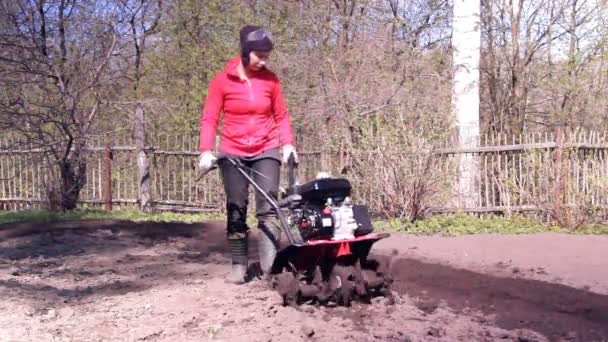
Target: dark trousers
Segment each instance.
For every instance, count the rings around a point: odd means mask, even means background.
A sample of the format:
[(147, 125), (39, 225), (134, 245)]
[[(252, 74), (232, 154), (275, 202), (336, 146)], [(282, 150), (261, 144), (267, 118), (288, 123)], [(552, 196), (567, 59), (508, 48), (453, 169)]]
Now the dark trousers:
[[(224, 160), (220, 164), (220, 168), (223, 180), (226, 197), (227, 223), (227, 234), (229, 239), (238, 239), (246, 237), (249, 230), (246, 222), (249, 198), (249, 189), (250, 185), (246, 178), (229, 162)], [(263, 158), (255, 160), (241, 160), (244, 165), (251, 170), (247, 173), (266, 193), (276, 200), (278, 195), (280, 172), (280, 161), (273, 158)], [(260, 226), (269, 226), (271, 222), (275, 222), (277, 215), (264, 197), (256, 190), (255, 192), (256, 214)]]

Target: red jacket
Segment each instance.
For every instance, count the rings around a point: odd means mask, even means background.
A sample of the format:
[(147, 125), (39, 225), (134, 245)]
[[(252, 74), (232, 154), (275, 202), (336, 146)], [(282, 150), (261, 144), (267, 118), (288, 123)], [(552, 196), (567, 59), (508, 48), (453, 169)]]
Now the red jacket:
[(253, 156), (270, 149), (293, 143), (293, 138), (289, 113), (284, 100), (279, 80), (273, 72), (269, 70), (261, 71), (250, 77), (249, 83), (239, 77), (237, 68), (240, 62), (240, 57), (235, 57), (227, 63), (224, 70), (214, 76), (209, 86), (207, 98), (202, 108), (200, 127), (200, 152), (213, 150), (220, 111), (224, 112), (219, 150), (224, 153), (243, 156)]

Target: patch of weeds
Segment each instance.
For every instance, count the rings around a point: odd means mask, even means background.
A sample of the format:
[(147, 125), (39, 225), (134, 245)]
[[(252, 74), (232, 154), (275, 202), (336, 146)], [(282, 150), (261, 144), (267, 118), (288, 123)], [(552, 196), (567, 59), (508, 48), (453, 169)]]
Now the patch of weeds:
[(581, 227), (572, 232), (572, 233), (576, 234), (587, 235), (597, 235), (608, 234), (608, 225), (594, 224), (595, 225), (590, 225)]
[(480, 217), (464, 214), (451, 214), (449, 215), (439, 215), (430, 217), (412, 222), (404, 219), (380, 220), (375, 222), (375, 228), (379, 231), (395, 231), (418, 235), (437, 235), (454, 236), (472, 234), (490, 233), (503, 234), (526, 234), (546, 232), (553, 232), (577, 234), (608, 234), (608, 225), (595, 225), (583, 227), (575, 230), (571, 230), (566, 228), (545, 224), (523, 216), (513, 215), (509, 218), (501, 216), (491, 215)]
[(147, 213), (136, 210), (104, 211), (100, 210), (77, 210), (63, 213), (59, 212), (52, 212), (41, 210), (26, 210), (22, 211), (0, 211), (0, 224), (14, 222), (48, 222), (62, 220), (85, 219), (118, 219), (134, 221), (180, 222), (198, 222), (214, 220), (223, 220), (224, 216), (220, 213), (177, 213), (171, 212)]
[(207, 332), (208, 338), (213, 339), (217, 337), (217, 335), (221, 333), (223, 327), (220, 325), (212, 325), (207, 328)]
[[(608, 234), (608, 225), (602, 224), (587, 225), (574, 230), (542, 223), (522, 216), (512, 215), (508, 218), (502, 216), (490, 215), (481, 217), (463, 214), (450, 214), (433, 216), (412, 222), (405, 219), (383, 219), (374, 221), (374, 229), (378, 232), (403, 232), (416, 235), (438, 235), (453, 236), (486, 233), (509, 234), (526, 234), (546, 232), (553, 232), (588, 235)], [(52, 212), (41, 210), (25, 210), (23, 211), (0, 211), (0, 224), (15, 222), (46, 222), (73, 219), (118, 219), (134, 221), (179, 222), (191, 223), (209, 221), (225, 221), (225, 214), (220, 212), (214, 213), (177, 213), (171, 212), (147, 213), (136, 210), (105, 211), (99, 210), (77, 210), (64, 213)], [(253, 214), (248, 214), (247, 223), (250, 227), (255, 227), (257, 220)]]

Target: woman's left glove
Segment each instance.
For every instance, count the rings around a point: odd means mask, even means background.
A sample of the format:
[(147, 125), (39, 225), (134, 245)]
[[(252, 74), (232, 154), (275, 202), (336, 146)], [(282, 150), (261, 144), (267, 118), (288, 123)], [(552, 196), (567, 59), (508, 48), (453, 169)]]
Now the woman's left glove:
[(291, 154), (293, 154), (295, 159), (296, 163), (298, 162), (298, 158), (295, 147), (292, 145), (284, 145), (282, 149), (282, 159), (283, 163), (287, 163)]

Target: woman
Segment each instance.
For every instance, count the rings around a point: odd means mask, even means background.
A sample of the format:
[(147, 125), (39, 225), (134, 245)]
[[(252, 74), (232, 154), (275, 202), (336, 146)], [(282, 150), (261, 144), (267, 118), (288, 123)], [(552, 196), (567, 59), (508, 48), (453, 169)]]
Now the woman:
[[(273, 72), (266, 68), (266, 63), (273, 48), (273, 44), (267, 31), (257, 26), (244, 26), (240, 32), (241, 55), (230, 60), (222, 71), (211, 80), (206, 101), (203, 107), (200, 128), (200, 152), (199, 166), (202, 172), (206, 172), (213, 166), (216, 159), (212, 152), (214, 145), (218, 123), (219, 114), (223, 109), (223, 121), (219, 149), (222, 153), (239, 158), (247, 166), (253, 170), (252, 176), (261, 188), (276, 199), (279, 186), (279, 173), (281, 161), (286, 162), (292, 152), (297, 160), (289, 113), (286, 107), (279, 80)], [(244, 283), (246, 277), (248, 261), (248, 228), (246, 221), (249, 188), (246, 180), (231, 164), (220, 162), (219, 166), (222, 175), (226, 197), (227, 221), (227, 237), (232, 256), (232, 271), (227, 280), (233, 283)], [(268, 273), (277, 251), (280, 229), (277, 216), (262, 196), (256, 192), (256, 213), (260, 235), (258, 247), (262, 272)]]

